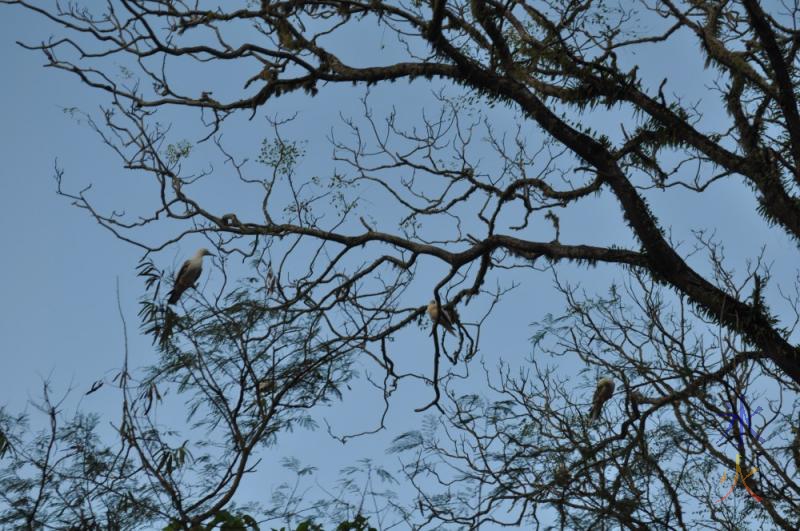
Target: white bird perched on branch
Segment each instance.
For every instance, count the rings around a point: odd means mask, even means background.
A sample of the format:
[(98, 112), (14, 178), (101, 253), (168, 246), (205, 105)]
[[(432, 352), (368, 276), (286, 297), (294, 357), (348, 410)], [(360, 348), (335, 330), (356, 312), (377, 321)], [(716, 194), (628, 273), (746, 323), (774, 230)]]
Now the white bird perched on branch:
[(443, 311), (439, 311), (439, 307), (435, 299), (432, 299), (427, 307), (427, 311), (435, 327), (436, 323), (440, 324), (448, 331), (455, 334), (454, 324), (458, 322), (458, 318), (454, 311), (452, 314), (446, 307)]
[(605, 376), (599, 380), (593, 397), (591, 410), (589, 415), (589, 419), (592, 423), (598, 419), (605, 403), (612, 397), (615, 387), (613, 379), (609, 376)]
[(175, 305), (185, 290), (193, 286), (200, 276), (202, 272), (203, 256), (215, 256), (203, 247), (197, 251), (193, 257), (184, 262), (176, 277), (168, 302), (171, 305)]

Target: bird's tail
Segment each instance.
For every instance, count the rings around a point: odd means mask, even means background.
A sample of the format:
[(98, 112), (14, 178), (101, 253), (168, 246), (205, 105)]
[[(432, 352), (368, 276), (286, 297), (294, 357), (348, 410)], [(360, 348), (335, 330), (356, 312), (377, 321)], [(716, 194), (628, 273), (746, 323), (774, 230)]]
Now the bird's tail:
[(177, 290), (173, 288), (170, 293), (170, 296), (168, 300), (168, 304), (171, 305), (175, 305), (177, 302), (179, 298), (181, 293)]
[(600, 416), (601, 411), (603, 403), (597, 400), (592, 406), (592, 408), (589, 414), (589, 420), (590, 424), (594, 424)]

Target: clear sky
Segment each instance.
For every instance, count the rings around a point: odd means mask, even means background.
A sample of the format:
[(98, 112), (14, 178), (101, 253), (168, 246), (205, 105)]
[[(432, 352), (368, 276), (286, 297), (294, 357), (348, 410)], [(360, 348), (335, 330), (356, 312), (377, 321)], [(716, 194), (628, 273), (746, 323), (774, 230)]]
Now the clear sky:
[[(67, 74), (41, 68), (43, 57), (15, 46), (14, 41), (36, 42), (48, 37), (54, 29), (24, 11), (1, 6), (0, 17), (0, 162), (0, 335), (0, 404), (12, 411), (24, 410), (29, 399), (38, 397), (43, 379), (51, 380), (55, 394), (76, 388), (67, 407), (96, 411), (116, 421), (118, 406), (116, 390), (106, 387), (88, 397), (80, 398), (96, 379), (107, 378), (121, 364), (123, 344), (115, 291), (118, 278), (123, 312), (128, 323), (131, 357), (143, 364), (154, 354), (149, 339), (137, 333), (137, 300), (144, 288), (134, 269), (142, 251), (119, 240), (57, 194), (53, 171), (55, 158), (65, 170), (66, 186), (74, 191), (92, 183), (91, 195), (107, 205), (123, 209), (143, 204), (148, 195), (87, 126), (62, 110), (73, 106), (95, 113), (97, 96)], [(757, 219), (752, 193), (737, 180), (717, 187), (715, 203), (683, 192), (652, 193), (649, 197), (662, 224), (672, 228), (675, 240), (691, 241), (691, 228), (714, 228), (727, 246), (728, 256), (739, 265), (744, 256), (754, 256), (762, 244), (767, 245), (778, 272), (792, 274), (784, 265), (794, 249)], [(286, 477), (274, 467), (279, 456), (296, 455), (303, 463), (319, 466), (321, 484), (331, 484), (339, 467), (361, 458), (370, 458), (393, 470), (398, 458), (383, 452), (393, 437), (420, 423), (423, 416), (412, 411), (429, 400), (425, 389), (406, 388), (397, 393), (386, 434), (341, 445), (319, 430), (311, 437), (292, 436), (265, 457), (264, 473), (250, 479), (242, 493), (242, 499), (254, 499)], [(518, 360), (529, 352), (530, 323), (563, 309), (546, 273), (515, 273), (523, 285), (508, 296), (486, 327), (481, 354), (491, 367), (502, 357)], [(327, 171), (330, 148), (323, 139), (340, 111), (357, 116), (362, 89), (341, 88), (326, 90), (310, 104), (294, 97), (269, 112), (301, 110), (294, 134), (309, 141), (311, 157), (304, 169), (311, 174)], [(591, 199), (578, 211), (562, 219), (562, 239), (565, 243), (629, 241), (615, 204), (604, 199)], [(696, 69), (702, 60), (693, 45), (678, 42), (669, 58), (660, 51), (635, 58), (646, 79), (658, 80), (669, 71), (671, 89), (698, 98), (713, 99), (704, 80), (682, 74)], [(338, 433), (372, 428), (380, 413), (377, 396), (359, 388), (342, 403), (323, 412)], [(390, 104), (413, 111), (419, 98), (430, 94), (424, 83), (374, 91), (376, 111), (386, 111)], [(430, 345), (425, 331), (414, 328), (402, 333), (394, 347), (422, 363), (430, 363)], [(570, 268), (588, 291), (605, 291), (614, 269), (601, 267), (596, 269)], [(202, 243), (192, 239), (155, 256), (163, 267), (173, 267)], [(250, 126), (225, 130), (226, 139), (243, 150), (256, 148), (268, 131), (254, 137), (245, 132)], [(607, 116), (587, 115), (595, 130), (604, 126)], [(429, 297), (423, 281), (415, 293), (422, 305)], [(440, 279), (428, 269), (419, 269), (433, 283)], [(220, 197), (231, 204), (236, 210), (236, 197)], [(705, 118), (711, 123), (720, 118), (712, 112)]]

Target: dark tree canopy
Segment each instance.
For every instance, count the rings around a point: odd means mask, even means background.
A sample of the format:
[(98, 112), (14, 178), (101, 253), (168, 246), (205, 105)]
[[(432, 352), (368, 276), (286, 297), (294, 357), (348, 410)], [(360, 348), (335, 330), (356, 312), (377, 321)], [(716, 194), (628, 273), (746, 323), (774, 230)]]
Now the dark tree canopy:
[[(405, 381), (426, 383), (431, 398), (418, 409), (432, 414), (423, 429), (399, 435), (392, 449), (403, 457), (403, 475), (418, 493), (412, 506), (386, 502), (402, 526), (474, 529), (486, 523), (568, 529), (799, 529), (800, 525), (800, 356), (795, 329), (800, 318), (798, 273), (774, 275), (770, 250), (733, 264), (714, 234), (698, 231), (690, 246), (676, 241), (655, 204), (673, 206), (689, 193), (712, 207), (725, 183), (743, 187), (754, 199), (759, 219), (794, 251), (800, 239), (800, 114), (797, 99), (800, 5), (748, 0), (577, 0), (243, 1), (206, 4), (165, 0), (109, 0), (103, 5), (0, 0), (37, 13), (58, 26), (50, 40), (22, 46), (44, 53), (48, 67), (69, 72), (105, 100), (91, 125), (126, 168), (156, 184), (147, 210), (123, 216), (71, 187), (58, 169), (59, 190), (116, 235), (143, 248), (143, 328), (156, 338), (162, 360), (133, 384), (126, 367), (118, 379), (126, 397), (118, 459), (106, 465), (121, 478), (97, 495), (118, 504), (147, 477), (142, 515), (190, 528), (228, 508), (258, 446), (271, 444), (294, 424), (310, 424), (313, 407), (339, 398), (361, 362), (379, 368), (384, 405)], [(476, 365), (485, 321), (510, 287), (502, 279), (518, 271), (552, 275), (566, 308), (537, 325), (530, 360), (485, 371), (485, 392), (465, 392), (460, 371)], [(206, 237), (226, 265), (242, 258), (249, 277), (227, 278), (213, 296), (190, 290), (179, 312), (164, 307), (157, 253), (194, 234)], [(283, 136), (293, 120), (271, 115), (282, 102), (322, 96), (342, 85), (338, 97), (363, 98), (363, 117), (345, 117), (330, 135), (330, 145), (311, 147)], [(187, 459), (181, 436), (151, 425), (150, 402), (167, 386), (189, 395), (187, 433), (211, 442), (203, 455)], [(649, 62), (688, 43), (706, 62), (694, 76), (710, 82), (705, 98), (696, 102), (671, 89), (673, 71), (653, 75)], [(438, 113), (412, 117), (371, 104), (372, 92), (397, 80), (430, 85)], [(628, 235), (610, 242), (590, 230), (562, 232), (562, 222), (597, 197), (613, 199)], [(431, 364), (409, 369), (400, 362), (396, 339), (425, 318), (430, 298), (455, 326), (431, 326)], [(761, 414), (773, 435), (719, 438), (726, 416), (742, 396), (768, 404)], [(226, 132), (263, 113), (272, 128), (254, 166), (227, 139)], [(560, 278), (569, 265), (615, 268), (623, 281), (587, 296)], [(577, 388), (577, 377), (589, 373), (614, 378), (613, 402), (593, 427), (585, 419), (592, 390)], [(202, 188), (219, 171), (232, 186), (247, 185), (258, 206), (229, 212)], [(720, 504), (715, 470), (744, 470), (752, 497)], [(195, 139), (178, 142), (167, 123), (195, 112)], [(213, 153), (225, 163), (223, 170), (191, 170), (195, 152)], [(304, 155), (330, 159), (330, 174), (311, 176), (301, 170)], [(385, 51), (358, 41), (377, 25), (388, 44)], [(509, 133), (492, 120), (509, 111), (516, 119)], [(368, 202), (380, 201), (378, 220), (368, 213)], [(583, 367), (571, 373), (560, 364), (567, 358)], [(410, 297), (421, 284), (425, 300)]]

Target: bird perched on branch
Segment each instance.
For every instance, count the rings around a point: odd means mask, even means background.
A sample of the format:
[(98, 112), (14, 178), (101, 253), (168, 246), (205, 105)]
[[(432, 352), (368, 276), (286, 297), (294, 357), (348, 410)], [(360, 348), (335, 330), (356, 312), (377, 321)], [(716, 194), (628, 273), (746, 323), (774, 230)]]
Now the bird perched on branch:
[(559, 486), (563, 487), (569, 484), (571, 477), (570, 471), (565, 464), (561, 463), (555, 470), (554, 475), (554, 483)]
[(449, 310), (445, 308), (441, 311), (435, 299), (432, 299), (427, 307), (427, 312), (435, 326), (437, 323), (443, 326), (448, 331), (455, 334), (454, 324), (458, 323), (458, 316), (455, 310)]
[(589, 415), (589, 419), (592, 423), (598, 419), (605, 403), (612, 397), (615, 387), (613, 379), (609, 376), (605, 376), (599, 380), (593, 397), (591, 410)]
[(180, 297), (188, 288), (193, 286), (200, 276), (202, 271), (203, 256), (215, 256), (203, 247), (197, 251), (193, 257), (184, 262), (176, 277), (168, 302), (171, 305), (176, 304)]
[(259, 381), (257, 387), (259, 392), (266, 394), (272, 394), (275, 389), (275, 378), (273, 374), (269, 374)]

